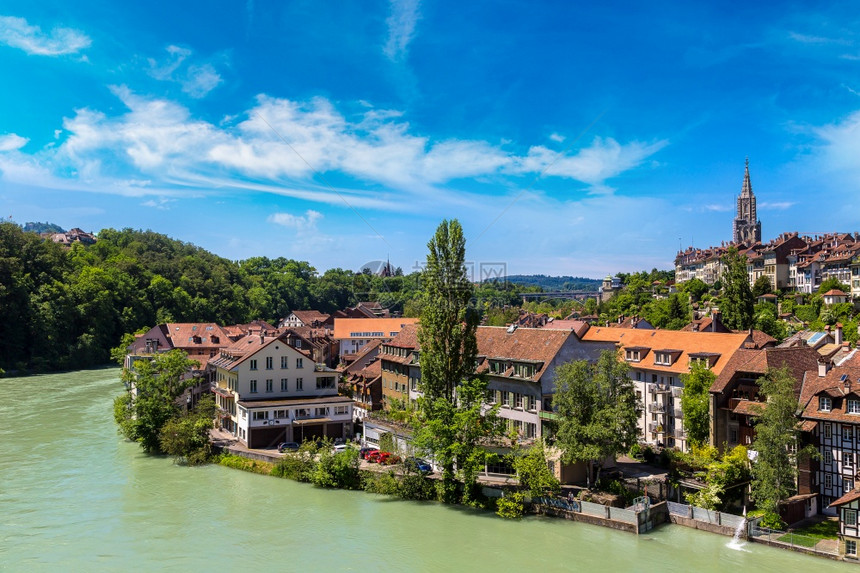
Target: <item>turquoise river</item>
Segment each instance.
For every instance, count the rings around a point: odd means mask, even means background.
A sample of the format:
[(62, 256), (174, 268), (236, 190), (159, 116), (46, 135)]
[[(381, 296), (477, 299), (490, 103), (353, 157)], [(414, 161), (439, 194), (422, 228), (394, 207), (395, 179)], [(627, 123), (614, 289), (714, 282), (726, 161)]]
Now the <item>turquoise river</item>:
[(121, 390), (116, 369), (109, 369), (0, 380), (0, 571), (437, 571), (774, 571), (778, 572), (856, 570), (853, 566), (747, 543), (740, 551), (727, 547), (729, 539), (676, 526), (664, 526), (647, 535), (637, 536), (599, 527), (543, 518), (507, 522), (491, 514), (439, 505), (407, 502), (356, 492), (320, 490), (305, 484), (213, 466), (187, 468), (174, 465), (170, 459), (147, 456), (118, 436), (112, 420), (112, 400)]

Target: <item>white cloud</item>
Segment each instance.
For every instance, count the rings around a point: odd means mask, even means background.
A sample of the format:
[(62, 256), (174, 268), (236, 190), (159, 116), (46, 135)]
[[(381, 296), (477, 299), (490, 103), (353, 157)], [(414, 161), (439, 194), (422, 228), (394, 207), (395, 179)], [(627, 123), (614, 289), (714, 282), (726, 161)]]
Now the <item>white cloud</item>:
[(525, 173), (544, 173), (550, 176), (559, 176), (574, 179), (592, 185), (595, 191), (606, 191), (604, 182), (640, 165), (644, 160), (669, 144), (667, 140), (662, 140), (648, 144), (637, 141), (622, 145), (612, 138), (595, 137), (590, 147), (582, 149), (574, 156), (561, 155), (542, 146), (531, 147), (526, 157), (518, 159), (514, 170)]
[[(214, 194), (240, 190), (270, 193), (324, 204), (395, 211), (425, 212), (429, 209), (475, 208), (486, 203), (486, 196), (451, 188), (453, 182), (469, 178), (477, 187), (506, 185), (505, 177), (544, 174), (590, 184), (593, 193), (611, 193), (606, 181), (639, 165), (667, 143), (620, 143), (613, 139), (595, 138), (591, 145), (571, 155), (554, 153), (543, 147), (532, 148), (523, 156), (482, 140), (434, 139), (413, 132), (399, 111), (368, 109), (348, 119), (323, 97), (303, 103), (260, 95), (252, 108), (238, 114), (245, 121), (226, 120), (215, 124), (195, 118), (186, 107), (168, 99), (140, 96), (124, 86), (113, 86), (112, 91), (128, 109), (124, 113), (110, 116), (97, 110), (81, 109), (64, 121), (60, 143), (32, 154), (14, 153), (0, 164), (4, 179), (51, 188), (83, 188), (133, 196), (165, 196)], [(338, 178), (337, 190), (328, 185), (329, 175)], [(22, 141), (10, 139), (7, 145), (16, 148)], [(172, 52), (181, 57), (181, 48)]]
[(817, 152), (818, 159), (822, 160), (824, 169), (854, 173), (860, 176), (860, 165), (857, 160), (860, 155), (860, 111), (856, 111), (847, 117), (843, 121), (819, 127), (811, 128), (812, 133), (819, 141)]
[(148, 58), (149, 70), (149, 76), (162, 81), (171, 81), (180, 84), (182, 91), (194, 98), (201, 98), (205, 96), (215, 88), (224, 80), (211, 63), (195, 64), (190, 64), (186, 61), (194, 54), (191, 50), (170, 44), (166, 49), (168, 56), (162, 62), (152, 58)]
[(405, 57), (408, 45), (414, 36), (416, 24), (420, 17), (419, 10), (420, 0), (390, 0), (391, 13), (386, 21), (388, 29), (388, 38), (383, 50), (384, 54), (393, 61), (401, 60)]
[(56, 56), (75, 53), (91, 45), (91, 39), (84, 33), (70, 28), (56, 27), (52, 29), (50, 33), (43, 32), (39, 26), (32, 26), (23, 18), (8, 16), (0, 16), (0, 41), (12, 47), (19, 48), (32, 55)]
[(274, 213), (267, 218), (267, 221), (273, 223), (296, 230), (298, 232), (316, 230), (318, 221), (324, 217), (320, 212), (313, 210), (307, 210), (304, 216), (295, 215), (288, 213)]
[(18, 150), (28, 143), (29, 139), (19, 136), (15, 133), (0, 136), (0, 152)]
[(781, 202), (763, 202), (758, 204), (758, 208), (765, 210), (785, 210), (790, 208), (796, 204), (796, 202), (786, 201)]
[(564, 136), (557, 133), (551, 133), (549, 137), (550, 140), (560, 143), (565, 141), (565, 137)]
[(726, 212), (731, 211), (733, 207), (728, 204), (708, 204), (704, 206), (704, 210), (710, 212)]

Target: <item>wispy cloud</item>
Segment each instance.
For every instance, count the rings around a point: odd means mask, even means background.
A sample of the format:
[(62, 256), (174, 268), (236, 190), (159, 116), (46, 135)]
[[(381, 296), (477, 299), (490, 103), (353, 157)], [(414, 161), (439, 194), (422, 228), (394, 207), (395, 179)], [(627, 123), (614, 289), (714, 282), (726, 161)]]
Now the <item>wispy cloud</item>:
[[(605, 182), (641, 165), (646, 159), (667, 145), (667, 141), (621, 143), (611, 138), (596, 138), (586, 147), (564, 155), (535, 146), (522, 155), (507, 150), (512, 144), (501, 146), (478, 140), (436, 139), (413, 133), (399, 111), (370, 109), (348, 119), (323, 97), (305, 103), (259, 95), (255, 106), (237, 115), (247, 118), (241, 122), (234, 119), (215, 124), (195, 118), (187, 108), (169, 99), (140, 96), (124, 86), (114, 86), (111, 91), (125, 104), (127, 112), (113, 116), (91, 109), (80, 109), (64, 121), (60, 143), (32, 154), (16, 152), (0, 165), (4, 179), (43, 183), (47, 187), (86, 185), (116, 194), (166, 196), (225, 192), (230, 189), (264, 192), (326, 204), (397, 211), (458, 206), (463, 208), (481, 205), (480, 186), (496, 188), (506, 178), (536, 175), (576, 180), (591, 186), (592, 192), (612, 192)], [(477, 189), (470, 194), (454, 188), (456, 181), (469, 179)], [(17, 149), (22, 145), (23, 138), (4, 140), (7, 147)], [(335, 190), (326, 182), (330, 173), (342, 182)]]
[(731, 210), (733, 206), (726, 204), (708, 204), (703, 206), (703, 210), (710, 212), (727, 212)]
[(31, 25), (23, 18), (8, 16), (0, 16), (0, 42), (15, 48), (18, 48), (32, 55), (57, 56), (76, 53), (90, 46), (92, 41), (87, 35), (80, 31), (70, 28), (56, 27), (47, 33), (42, 31), (40, 27)]
[(388, 29), (388, 37), (382, 52), (389, 58), (394, 61), (402, 60), (406, 54), (408, 45), (413, 38), (417, 22), (420, 17), (419, 10), (420, 0), (389, 0), (391, 12), (386, 21)]
[(179, 83), (183, 92), (195, 98), (202, 98), (223, 82), (222, 77), (211, 63), (191, 64), (186, 62), (194, 53), (189, 49), (174, 45), (170, 45), (166, 49), (168, 56), (161, 61), (154, 58), (148, 58), (149, 70), (149, 76), (159, 80)]
[(792, 40), (805, 44), (832, 44), (847, 45), (851, 43), (850, 41), (840, 38), (833, 38), (822, 36), (800, 33), (792, 31), (788, 31), (788, 37)]
[(565, 141), (565, 137), (563, 135), (556, 133), (551, 133), (549, 137), (550, 140), (560, 143)]
[(786, 201), (781, 202), (766, 202), (758, 203), (758, 208), (764, 210), (785, 210), (790, 208), (796, 204), (796, 202)]
[(13, 133), (0, 136), (0, 152), (7, 151), (18, 150), (28, 143), (29, 139), (19, 136)]

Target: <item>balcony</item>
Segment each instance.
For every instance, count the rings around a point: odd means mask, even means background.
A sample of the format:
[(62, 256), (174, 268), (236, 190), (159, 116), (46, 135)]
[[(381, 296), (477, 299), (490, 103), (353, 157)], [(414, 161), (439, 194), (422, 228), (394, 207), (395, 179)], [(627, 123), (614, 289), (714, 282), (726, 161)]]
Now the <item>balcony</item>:
[(672, 393), (673, 397), (680, 398), (682, 394), (683, 388), (681, 387), (672, 387)]
[(661, 413), (661, 414), (666, 412), (666, 404), (658, 403), (652, 403), (648, 405), (648, 412), (655, 413)]
[(658, 422), (651, 422), (648, 426), (649, 432), (654, 433), (661, 434), (665, 433), (664, 430), (664, 425)]
[(676, 429), (673, 434), (676, 439), (686, 439), (686, 431), (682, 429)]
[(672, 415), (676, 418), (682, 419), (683, 417), (683, 412), (680, 408), (676, 408), (672, 411)]
[(671, 393), (671, 387), (667, 384), (652, 383), (649, 388), (650, 392), (660, 394)]
[(543, 420), (557, 421), (560, 417), (555, 412), (542, 410), (538, 412), (538, 414), (540, 419)]

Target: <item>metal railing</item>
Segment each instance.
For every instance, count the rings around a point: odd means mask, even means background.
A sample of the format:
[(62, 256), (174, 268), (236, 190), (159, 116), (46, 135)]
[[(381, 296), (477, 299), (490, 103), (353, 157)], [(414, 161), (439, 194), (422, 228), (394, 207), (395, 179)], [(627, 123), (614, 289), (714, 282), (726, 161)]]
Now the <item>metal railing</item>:
[(756, 519), (750, 523), (749, 530), (749, 537), (754, 538), (765, 539), (774, 543), (783, 544), (787, 546), (800, 548), (827, 555), (839, 555), (838, 540), (823, 539), (789, 531), (783, 531), (766, 528), (759, 525), (761, 519)]
[(648, 405), (648, 411), (654, 413), (665, 413), (666, 409), (666, 404), (656, 403), (652, 403)]
[(664, 426), (661, 424), (657, 422), (651, 422), (648, 426), (649, 431), (653, 433), (664, 433)]

